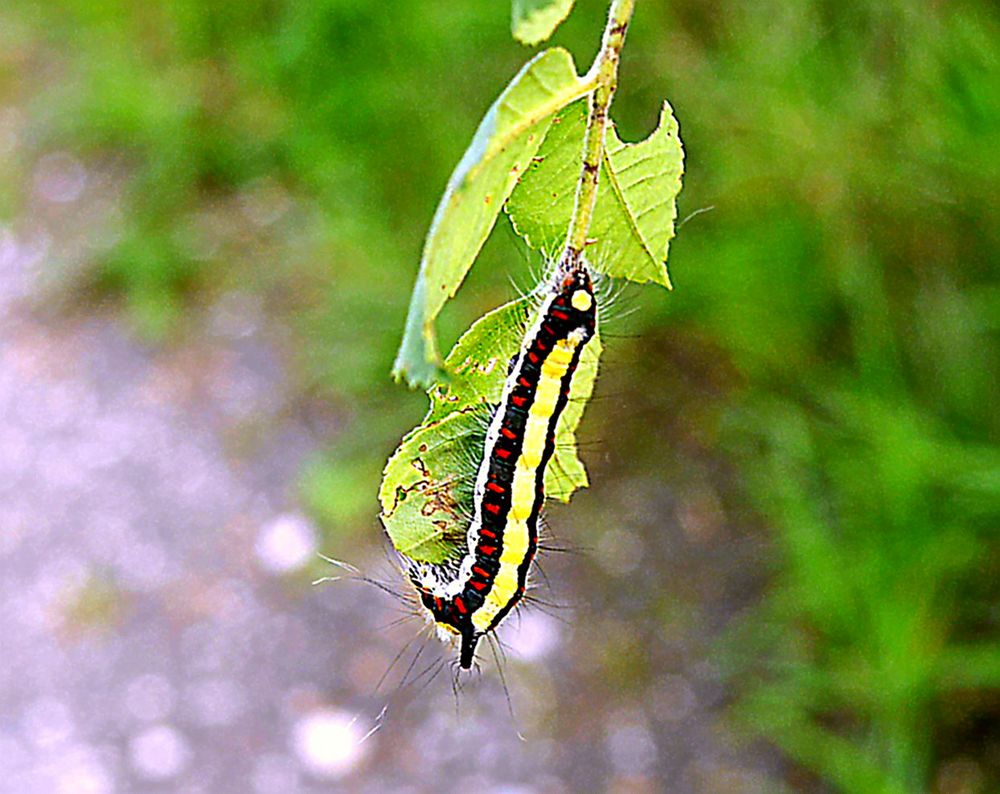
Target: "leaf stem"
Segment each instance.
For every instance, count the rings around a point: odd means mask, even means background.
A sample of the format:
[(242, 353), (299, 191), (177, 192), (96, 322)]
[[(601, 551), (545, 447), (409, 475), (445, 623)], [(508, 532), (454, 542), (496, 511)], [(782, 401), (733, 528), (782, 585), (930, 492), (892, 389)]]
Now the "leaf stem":
[(618, 67), (627, 29), (634, 10), (635, 0), (612, 0), (600, 50), (585, 79), (596, 86), (590, 96), (588, 121), (584, 139), (581, 174), (577, 186), (573, 213), (568, 232), (565, 256), (566, 260), (577, 260), (586, 244), (597, 195), (599, 171), (604, 150), (609, 109), (617, 86)]

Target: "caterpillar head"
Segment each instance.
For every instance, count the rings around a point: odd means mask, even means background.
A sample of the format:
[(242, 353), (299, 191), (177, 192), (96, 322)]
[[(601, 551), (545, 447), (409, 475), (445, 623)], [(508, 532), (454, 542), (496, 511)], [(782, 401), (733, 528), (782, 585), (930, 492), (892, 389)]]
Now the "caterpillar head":
[(565, 270), (560, 269), (555, 283), (556, 291), (565, 295), (572, 296), (581, 291), (586, 294), (592, 296), (593, 292), (593, 286), (589, 272), (586, 267), (578, 267)]
[(569, 307), (578, 312), (588, 315), (593, 315), (595, 307), (594, 289), (588, 266), (582, 254), (571, 256), (568, 248), (566, 253), (556, 269), (551, 285), (553, 290), (559, 297), (558, 305)]

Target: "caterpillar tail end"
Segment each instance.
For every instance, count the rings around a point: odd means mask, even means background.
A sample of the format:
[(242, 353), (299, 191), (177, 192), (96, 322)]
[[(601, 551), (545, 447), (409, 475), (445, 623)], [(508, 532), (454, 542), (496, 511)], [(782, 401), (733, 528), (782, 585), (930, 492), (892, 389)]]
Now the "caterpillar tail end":
[(475, 654), (475, 649), (480, 636), (474, 630), (470, 629), (462, 633), (461, 638), (460, 661), (460, 667), (466, 670), (471, 669)]

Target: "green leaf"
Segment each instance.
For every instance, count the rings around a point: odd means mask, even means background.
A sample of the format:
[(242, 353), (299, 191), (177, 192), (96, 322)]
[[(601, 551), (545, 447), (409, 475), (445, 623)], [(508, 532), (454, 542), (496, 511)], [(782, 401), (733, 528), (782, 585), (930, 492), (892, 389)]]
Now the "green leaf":
[(410, 305), (404, 336), (392, 373), (397, 380), (405, 377), (411, 385), (429, 386), (441, 379), (440, 362), (433, 323), (445, 302), (455, 294), (493, 226), (500, 209), (543, 140), (553, 114), (592, 89), (590, 82), (579, 79), (570, 53), (556, 47), (539, 54), (523, 67), (487, 112), (470, 145), (455, 170), (440, 201), (426, 239), (419, 272)]
[[(518, 353), (535, 303), (529, 296), (507, 303), (482, 317), (460, 338), (448, 356), (445, 365), (451, 377), (446, 384), (435, 386), (429, 392), (431, 405), (424, 422), (404, 439), (386, 466), (380, 494), (383, 522), (396, 550), (418, 561), (440, 562), (455, 553), (465, 541), (465, 533), (472, 510), (474, 479), (483, 454), (487, 421), (501, 398), (511, 358)], [(573, 491), (588, 485), (586, 470), (577, 455), (575, 433), (594, 387), (601, 350), (600, 338), (595, 337), (585, 346), (572, 385), (569, 401), (557, 424), (556, 447), (545, 474), (546, 496), (568, 503)]]
[(424, 422), (436, 421), (455, 411), (481, 404), (495, 406), (500, 402), (510, 360), (519, 352), (522, 340), (534, 303), (529, 296), (500, 306), (477, 320), (459, 339), (446, 359), (445, 368), (449, 376), (447, 384), (438, 385), (429, 390), (431, 405)]
[(512, 0), (512, 33), (515, 38), (525, 44), (533, 46), (549, 38), (557, 27), (567, 18), (576, 0)]
[[(589, 237), (595, 242), (587, 248), (588, 259), (594, 268), (606, 274), (642, 283), (651, 282), (671, 286), (665, 263), (676, 216), (676, 198), (681, 188), (683, 149), (669, 103), (664, 103), (657, 128), (645, 141), (627, 145), (620, 140), (613, 125), (609, 126), (599, 180), (599, 190)], [(572, 214), (587, 116), (587, 102), (573, 103), (556, 116), (534, 160), (505, 206), (516, 231), (534, 248), (555, 257), (562, 248)]]
[(483, 413), (468, 409), (450, 414), (444, 419), (419, 426), (406, 437), (386, 464), (379, 496), (382, 509), (381, 519), (393, 545), (401, 553), (415, 560), (438, 563), (453, 555), (464, 539), (472, 506), (476, 461), (481, 457), (485, 436), (485, 425)]

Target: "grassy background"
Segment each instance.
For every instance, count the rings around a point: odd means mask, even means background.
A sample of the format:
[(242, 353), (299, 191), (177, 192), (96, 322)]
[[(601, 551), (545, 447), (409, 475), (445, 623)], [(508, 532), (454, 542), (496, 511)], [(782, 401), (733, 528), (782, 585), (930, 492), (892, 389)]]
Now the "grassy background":
[[(712, 459), (734, 472), (724, 502), (770, 539), (766, 590), (756, 610), (735, 620), (725, 653), (733, 675), (734, 719), (775, 745), (818, 779), (841, 791), (986, 791), (1000, 785), (1000, 562), (995, 541), (1000, 510), (999, 369), (1000, 12), (987, 0), (952, 1), (641, 2), (625, 53), (615, 115), (626, 141), (645, 136), (666, 96), (676, 108), (688, 157), (680, 217), (705, 209), (685, 224), (670, 252), (675, 294), (637, 294), (628, 332), (605, 362), (620, 400), (595, 403), (586, 421), (622, 466), (684, 487)], [(297, 394), (333, 405), (344, 428), (325, 455), (302, 474), (303, 495), (333, 535), (369, 536), (379, 471), (385, 454), (422, 411), (423, 398), (394, 387), (387, 378), (426, 227), (447, 176), (491, 99), (528, 54), (509, 38), (507, 8), (485, 3), (280, 2), (15, 0), (0, 11), (0, 94), (28, 109), (28, 146), (0, 188), (0, 214), (16, 214), (33, 157), (59, 147), (120, 173), (123, 189), (112, 247), (77, 269), (64, 288), (80, 304), (113, 298), (138, 334), (162, 344), (197, 331), (196, 310), (231, 291), (252, 295), (292, 329)], [(444, 340), (509, 294), (508, 277), (526, 280), (526, 254), (502, 221), (462, 295), (443, 317)], [(597, 43), (604, 5), (587, 0), (554, 39), (588, 64)], [(650, 434), (642, 417), (671, 426), (670, 434)]]

